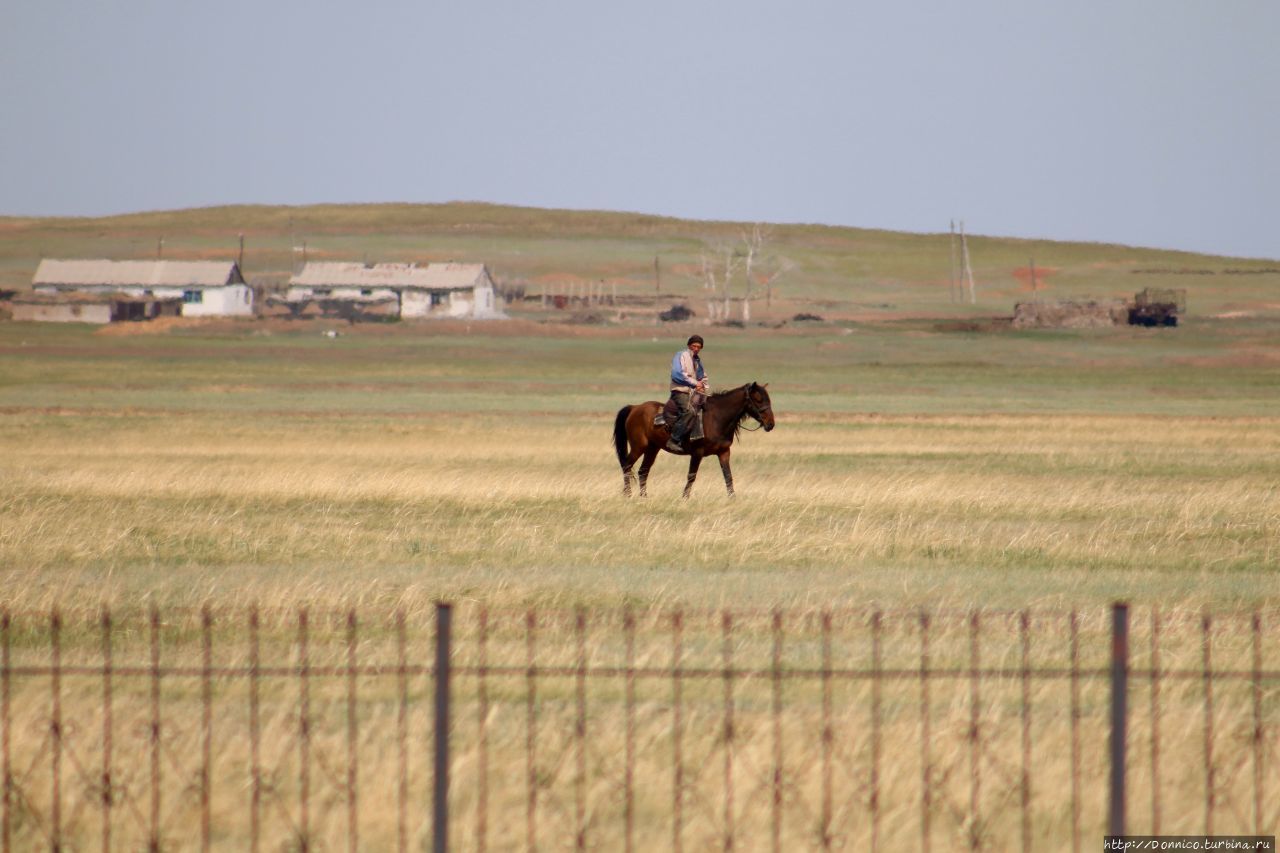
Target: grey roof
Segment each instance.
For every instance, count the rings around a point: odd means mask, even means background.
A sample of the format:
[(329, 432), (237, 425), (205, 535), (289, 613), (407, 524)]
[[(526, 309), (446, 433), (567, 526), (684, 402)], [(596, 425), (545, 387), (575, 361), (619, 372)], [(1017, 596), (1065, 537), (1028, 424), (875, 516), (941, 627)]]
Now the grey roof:
[(404, 288), (417, 288), (435, 290), (469, 289), (481, 283), (487, 273), (484, 264), (436, 263), (425, 265), (388, 263), (369, 265), (345, 262), (311, 262), (288, 280), (291, 286), (345, 286)]
[(61, 260), (43, 259), (40, 264), (33, 280), (33, 285), (50, 285), (165, 286), (220, 286), (242, 281), (235, 261), (164, 261)]

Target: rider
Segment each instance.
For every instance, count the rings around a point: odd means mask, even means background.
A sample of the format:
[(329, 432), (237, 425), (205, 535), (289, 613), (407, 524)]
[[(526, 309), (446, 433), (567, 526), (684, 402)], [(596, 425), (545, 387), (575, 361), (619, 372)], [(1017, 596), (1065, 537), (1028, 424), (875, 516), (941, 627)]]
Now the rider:
[(680, 415), (673, 426), (667, 446), (668, 451), (679, 452), (683, 450), (682, 442), (694, 426), (695, 415), (691, 397), (696, 392), (704, 395), (707, 390), (707, 378), (699, 354), (704, 344), (702, 337), (694, 333), (688, 340), (686, 348), (677, 352), (673, 358), (671, 369), (671, 397)]

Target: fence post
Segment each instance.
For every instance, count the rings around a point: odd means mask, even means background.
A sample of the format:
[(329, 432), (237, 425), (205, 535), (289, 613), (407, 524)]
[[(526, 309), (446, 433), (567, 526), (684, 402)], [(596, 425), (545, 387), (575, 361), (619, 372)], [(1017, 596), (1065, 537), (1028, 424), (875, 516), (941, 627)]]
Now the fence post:
[(1110, 800), (1108, 834), (1112, 836), (1125, 835), (1125, 774), (1128, 664), (1128, 604), (1116, 602), (1113, 606), (1113, 621), (1111, 667), (1111, 726), (1110, 749)]
[(442, 602), (437, 604), (436, 612), (437, 618), (435, 684), (434, 779), (433, 802), (433, 853), (447, 853), (449, 743), (450, 699), (450, 676), (451, 605)]

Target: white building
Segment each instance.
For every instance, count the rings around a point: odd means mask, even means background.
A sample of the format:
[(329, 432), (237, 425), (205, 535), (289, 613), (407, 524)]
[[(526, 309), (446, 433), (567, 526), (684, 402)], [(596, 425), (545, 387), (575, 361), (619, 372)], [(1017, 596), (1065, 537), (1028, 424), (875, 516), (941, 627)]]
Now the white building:
[(425, 265), (388, 263), (367, 265), (362, 263), (316, 262), (307, 265), (290, 279), (285, 300), (293, 304), (309, 300), (337, 300), (372, 304), (395, 300), (399, 317), (408, 318), (429, 317), (491, 319), (505, 316), (496, 303), (493, 282), (484, 264), (441, 263)]
[(58, 260), (46, 259), (41, 261), (33, 280), (33, 291), (38, 294), (59, 294), (74, 293), (97, 294), (119, 293), (134, 297), (154, 297), (160, 300), (177, 298), (182, 300), (181, 315), (187, 317), (210, 316), (247, 316), (253, 314), (253, 291), (245, 282), (236, 263), (229, 261), (164, 261)]

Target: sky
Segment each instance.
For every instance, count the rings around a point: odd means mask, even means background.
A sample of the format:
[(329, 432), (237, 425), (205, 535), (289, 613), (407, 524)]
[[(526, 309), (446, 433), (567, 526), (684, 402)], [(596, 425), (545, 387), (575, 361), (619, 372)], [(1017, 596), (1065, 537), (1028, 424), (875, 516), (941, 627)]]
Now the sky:
[(699, 219), (816, 223), (920, 232), (945, 232), (954, 218), (975, 234), (1112, 243), (1280, 259), (1280, 4), (1270, 0), (996, 0), (889, 2), (594, 0), (395, 2), (124, 0), (6, 0), (0, 20), (0, 214), (80, 216), (230, 204), (481, 201), (539, 207), (630, 211)]

